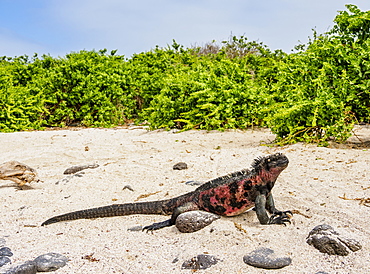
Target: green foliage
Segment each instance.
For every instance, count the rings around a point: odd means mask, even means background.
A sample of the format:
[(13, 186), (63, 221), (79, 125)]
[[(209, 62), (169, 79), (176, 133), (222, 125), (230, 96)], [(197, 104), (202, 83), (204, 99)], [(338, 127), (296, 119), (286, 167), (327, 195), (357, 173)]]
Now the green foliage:
[[(46, 61), (51, 66), (43, 77), (34, 82), (35, 86), (42, 90), (44, 94), (50, 100), (46, 105), (48, 112), (47, 125), (68, 125), (74, 123), (80, 123), (86, 126), (108, 126), (124, 122), (125, 118), (132, 115), (132, 98), (125, 93), (126, 87), (126, 76), (124, 73), (124, 63), (121, 56), (105, 55), (105, 51), (97, 52), (92, 52), (80, 51), (82, 52), (68, 54), (65, 59), (58, 60), (53, 64), (47, 60)], [(40, 64), (45, 62), (45, 59)]]
[(6, 118), (10, 114), (4, 115), (0, 119), (4, 125), (2, 128), (27, 129), (33, 128), (33, 124), (48, 126), (65, 126), (73, 124), (79, 124), (87, 126), (109, 126), (121, 123), (134, 114), (135, 110), (135, 100), (127, 92), (125, 69), (125, 63), (122, 56), (114, 56), (113, 52), (108, 56), (104, 50), (99, 52), (91, 51), (92, 52), (82, 51), (78, 53), (70, 53), (64, 58), (55, 59), (46, 55), (41, 58), (35, 56), (31, 62), (27, 56), (18, 57), (7, 61), (3, 61), (4, 68), (8, 68), (7, 85), (1, 87), (2, 95), (14, 101), (17, 107), (9, 106), (9, 101), (3, 101), (1, 105), (5, 108), (17, 109), (16, 113), (21, 113), (18, 109), (22, 109), (29, 105), (38, 115), (34, 114), (30, 115), (28, 123), (15, 125), (13, 120)]
[(24, 60), (21, 58), (15, 60), (14, 66), (4, 60), (0, 61), (0, 130), (7, 132), (29, 129), (41, 129), (41, 123), (40, 116), (43, 111), (43, 100), (36, 94), (32, 94), (29, 89), (19, 85), (18, 83), (28, 77), (29, 77), (29, 72), (23, 69)]
[(288, 55), (276, 65), (276, 72), (273, 83), (268, 85), (273, 103), (265, 109), (268, 113), (267, 123), (283, 142), (302, 141), (311, 141), (322, 142), (330, 137), (338, 141), (343, 141), (347, 139), (354, 123), (358, 121), (363, 122), (369, 122), (370, 118), (369, 63), (370, 58), (369, 51), (370, 40), (364, 36), (361, 30), (368, 28), (368, 20), (360, 19), (369, 16), (370, 12), (362, 13), (352, 5), (347, 5), (348, 9), (355, 14), (350, 15), (346, 12), (342, 12), (335, 19), (336, 24), (331, 32), (319, 36), (315, 35), (314, 40), (309, 43), (306, 50)]
[(344, 43), (355, 42), (361, 43), (364, 42), (370, 38), (370, 11), (362, 12), (357, 6), (349, 4), (350, 5), (346, 5), (348, 11), (340, 11), (334, 20), (335, 25), (330, 33), (333, 34), (337, 34), (338, 36)]
[(147, 121), (151, 128), (216, 129), (247, 128), (253, 126), (269, 126), (277, 136), (280, 144), (299, 141), (324, 143), (329, 139), (343, 141), (347, 139), (355, 122), (370, 122), (370, 11), (363, 12), (353, 5), (346, 5), (348, 11), (340, 11), (334, 20), (334, 27), (329, 32), (319, 35), (315, 32), (308, 44), (296, 46), (296, 52), (288, 54), (279, 50), (273, 52), (261, 43), (250, 41), (244, 36), (238, 37), (233, 36), (219, 44), (214, 41), (201, 47), (185, 48), (174, 41), (171, 46), (137, 54), (128, 59), (116, 55), (116, 51), (82, 51), (68, 54), (64, 57), (56, 58), (47, 55), (39, 56), (0, 57), (0, 131), (14, 131), (56, 126), (80, 125), (109, 127), (131, 121), (140, 122)]
[(173, 121), (179, 123), (179, 126), (188, 129), (192, 128), (211, 129), (245, 128), (254, 124), (257, 120), (257, 116), (258, 102), (256, 105), (257, 88), (253, 81), (248, 66), (242, 63), (237, 63), (225, 58), (214, 64), (211, 60), (204, 59), (197, 69), (193, 70), (176, 81), (169, 79), (169, 85), (162, 90), (165, 92), (159, 95), (167, 98), (166, 94), (170, 93), (177, 89), (180, 96), (173, 97), (173, 101), (178, 104), (178, 112)]
[(233, 38), (228, 42), (224, 42), (224, 48), (211, 49), (209, 44), (206, 49), (198, 48), (187, 50), (180, 49), (173, 60), (171, 69), (167, 69), (166, 74), (162, 76), (161, 88), (151, 100), (149, 107), (143, 109), (143, 115), (149, 122), (152, 128), (170, 128), (175, 127), (185, 129), (212, 129), (245, 128), (255, 125), (263, 125), (263, 118), (260, 113), (261, 105), (264, 101), (263, 90), (258, 84), (254, 76), (259, 70), (259, 66), (267, 63), (266, 59), (273, 55), (262, 45), (255, 42), (248, 42), (244, 36), (239, 39)]

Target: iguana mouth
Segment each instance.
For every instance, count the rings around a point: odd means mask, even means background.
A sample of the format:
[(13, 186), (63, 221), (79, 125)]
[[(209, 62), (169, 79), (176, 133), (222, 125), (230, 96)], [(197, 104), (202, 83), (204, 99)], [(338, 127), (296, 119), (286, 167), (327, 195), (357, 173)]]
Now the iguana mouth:
[(278, 165), (281, 166), (287, 167), (289, 163), (289, 161), (287, 157), (283, 157), (285, 158), (281, 158), (278, 162)]
[(270, 156), (269, 156), (272, 162), (275, 161), (275, 166), (278, 167), (284, 167), (284, 168), (288, 166), (289, 162), (288, 158), (283, 154), (281, 153), (277, 153)]

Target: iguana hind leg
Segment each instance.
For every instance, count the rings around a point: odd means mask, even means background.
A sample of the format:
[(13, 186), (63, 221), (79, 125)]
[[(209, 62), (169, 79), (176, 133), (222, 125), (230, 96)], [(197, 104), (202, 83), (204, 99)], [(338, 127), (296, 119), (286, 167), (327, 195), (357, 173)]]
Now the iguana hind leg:
[(188, 202), (174, 209), (170, 219), (167, 220), (162, 222), (154, 223), (151, 225), (145, 226), (143, 229), (143, 230), (150, 231), (156, 230), (169, 226), (175, 225), (177, 217), (181, 214), (188, 211), (196, 210), (198, 209), (197, 205), (191, 202)]

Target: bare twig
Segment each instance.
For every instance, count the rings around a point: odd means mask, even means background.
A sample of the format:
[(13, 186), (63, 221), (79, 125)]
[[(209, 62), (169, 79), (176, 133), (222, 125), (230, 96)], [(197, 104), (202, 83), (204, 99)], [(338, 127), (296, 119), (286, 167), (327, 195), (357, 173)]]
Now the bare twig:
[(359, 204), (362, 205), (369, 207), (370, 207), (370, 198), (348, 198), (347, 199), (346, 194), (344, 194), (343, 197), (339, 196), (338, 197), (345, 200), (352, 200), (359, 201)]

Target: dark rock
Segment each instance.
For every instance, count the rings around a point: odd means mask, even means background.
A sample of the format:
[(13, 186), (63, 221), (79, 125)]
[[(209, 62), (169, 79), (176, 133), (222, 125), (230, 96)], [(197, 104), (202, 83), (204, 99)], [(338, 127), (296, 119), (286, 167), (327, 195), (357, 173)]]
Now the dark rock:
[(0, 247), (0, 256), (5, 256), (9, 257), (13, 256), (13, 254), (10, 249), (11, 248), (6, 247), (2, 247), (1, 249)]
[(317, 234), (334, 235), (339, 235), (331, 226), (326, 224), (321, 224), (323, 225), (319, 225), (313, 228), (311, 232), (309, 234), (309, 238), (312, 235)]
[(350, 239), (341, 237), (339, 237), (339, 240), (343, 242), (352, 252), (355, 252), (361, 249), (362, 247), (362, 246), (358, 241), (354, 239)]
[(335, 231), (332, 227), (326, 224), (322, 224), (324, 225), (319, 225), (314, 228), (309, 234), (307, 238), (307, 243), (312, 245), (322, 253), (326, 253), (330, 255), (334, 255), (347, 256), (351, 251), (353, 252), (357, 251), (362, 248), (361, 244), (356, 240), (347, 238), (339, 235), (339, 233)]
[(34, 261), (37, 267), (37, 271), (41, 272), (45, 272), (54, 271), (60, 268), (65, 266), (69, 259), (65, 256), (57, 253), (48, 253), (37, 257)]
[(27, 262), (12, 268), (8, 270), (5, 274), (33, 274), (37, 273), (37, 267), (34, 261), (27, 261)]
[(221, 217), (215, 214), (203, 211), (189, 211), (183, 213), (178, 216), (176, 220), (176, 224), (175, 224), (179, 231), (185, 233), (189, 233), (197, 231), (209, 225), (214, 221), (220, 218)]
[(95, 163), (96, 164), (91, 164), (83, 165), (73, 166), (71, 167), (66, 169), (63, 174), (72, 174), (76, 173), (85, 169), (93, 169), (99, 167), (99, 165)]
[(183, 170), (188, 168), (187, 164), (183, 162), (180, 162), (178, 163), (173, 166), (174, 171), (175, 170)]
[(329, 254), (330, 255), (337, 255), (346, 256), (350, 253), (349, 252), (345, 245), (341, 243), (338, 239), (329, 236), (315, 235), (310, 238), (307, 241), (308, 244), (312, 245), (320, 251), (320, 252)]
[(255, 267), (267, 269), (277, 269), (282, 268), (291, 264), (291, 258), (287, 257), (282, 257), (280, 258), (276, 257), (273, 250), (268, 248), (267, 248), (262, 247), (255, 250), (243, 257), (243, 261), (247, 264)]
[(189, 181), (185, 182), (186, 185), (195, 186), (199, 186), (203, 184), (205, 182), (195, 181), (191, 180), (193, 181)]
[(12, 261), (8, 258), (10, 257), (4, 256), (0, 256), (0, 267), (4, 266), (4, 265), (9, 263)]
[(195, 269), (197, 270), (202, 269), (206, 269), (212, 266), (213, 265), (217, 264), (220, 259), (217, 258), (211, 255), (203, 254), (202, 254), (185, 261), (182, 265), (182, 269)]

